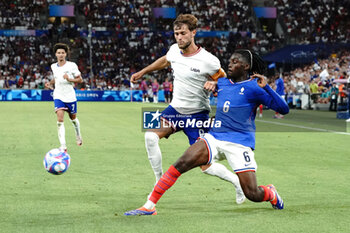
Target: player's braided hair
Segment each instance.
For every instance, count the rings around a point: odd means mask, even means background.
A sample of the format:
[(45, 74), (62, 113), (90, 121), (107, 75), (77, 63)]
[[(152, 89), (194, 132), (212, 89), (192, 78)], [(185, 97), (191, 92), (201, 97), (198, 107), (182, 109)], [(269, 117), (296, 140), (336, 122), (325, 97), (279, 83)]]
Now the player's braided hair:
[(249, 73), (251, 74), (256, 73), (261, 74), (263, 75), (266, 71), (266, 64), (264, 60), (256, 53), (247, 49), (238, 49), (240, 50), (235, 50), (234, 54), (235, 53), (238, 53), (242, 55), (250, 66)]

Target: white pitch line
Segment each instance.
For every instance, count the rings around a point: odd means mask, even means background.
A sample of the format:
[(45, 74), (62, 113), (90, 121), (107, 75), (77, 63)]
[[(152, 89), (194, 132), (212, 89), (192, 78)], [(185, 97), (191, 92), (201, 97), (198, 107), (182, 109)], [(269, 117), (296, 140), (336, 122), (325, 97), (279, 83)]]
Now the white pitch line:
[(257, 120), (257, 119), (254, 121), (260, 122), (273, 124), (278, 125), (292, 127), (298, 128), (311, 130), (315, 131), (324, 132), (328, 132), (338, 134), (346, 135), (350, 135), (350, 133), (345, 132), (341, 132), (337, 131), (324, 129), (320, 128), (316, 128), (312, 127), (303, 126), (292, 124), (277, 122), (268, 121), (262, 120)]

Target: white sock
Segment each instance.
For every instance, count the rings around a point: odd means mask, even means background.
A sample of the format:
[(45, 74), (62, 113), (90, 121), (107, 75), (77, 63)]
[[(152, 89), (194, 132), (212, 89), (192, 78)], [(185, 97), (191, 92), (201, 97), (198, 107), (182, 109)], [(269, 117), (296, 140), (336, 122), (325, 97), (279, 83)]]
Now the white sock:
[(145, 207), (145, 208), (150, 210), (153, 209), (156, 205), (156, 204), (149, 200), (147, 200), (147, 202), (142, 206)]
[(62, 148), (66, 148), (65, 132), (64, 122), (57, 122), (58, 137)]
[(158, 97), (156, 95), (154, 98), (154, 102), (157, 103), (158, 103)]
[(209, 175), (216, 176), (222, 179), (232, 183), (235, 186), (236, 190), (242, 190), (241, 186), (240, 185), (239, 179), (237, 175), (230, 171), (223, 165), (219, 163), (212, 163), (211, 166), (204, 171), (203, 171), (204, 173)]
[(148, 157), (156, 178), (156, 183), (160, 179), (163, 173), (162, 166), (162, 157), (160, 149), (158, 142), (159, 142), (159, 138), (157, 134), (153, 132), (146, 132), (145, 135), (145, 145), (148, 155)]
[(80, 136), (81, 137), (80, 127), (80, 123), (78, 119), (78, 118), (73, 119), (75, 120), (71, 120), (72, 123), (76, 133), (76, 136)]

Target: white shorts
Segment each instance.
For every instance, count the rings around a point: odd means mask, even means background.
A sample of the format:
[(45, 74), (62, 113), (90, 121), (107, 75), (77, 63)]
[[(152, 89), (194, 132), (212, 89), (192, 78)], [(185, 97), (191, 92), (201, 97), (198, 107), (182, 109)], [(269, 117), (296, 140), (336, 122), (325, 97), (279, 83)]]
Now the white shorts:
[(257, 169), (257, 165), (254, 157), (254, 153), (250, 147), (246, 147), (242, 145), (226, 141), (218, 140), (208, 133), (207, 132), (204, 136), (199, 138), (205, 142), (209, 153), (208, 164), (225, 159), (226, 159), (233, 170), (236, 173), (251, 171), (255, 172)]

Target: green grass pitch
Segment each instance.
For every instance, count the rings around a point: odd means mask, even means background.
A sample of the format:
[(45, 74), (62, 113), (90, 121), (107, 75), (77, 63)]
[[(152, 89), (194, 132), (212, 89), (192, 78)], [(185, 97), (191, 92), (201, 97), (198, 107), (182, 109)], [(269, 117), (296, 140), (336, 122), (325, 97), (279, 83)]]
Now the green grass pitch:
[[(176, 183), (157, 204), (158, 216), (123, 217), (125, 211), (142, 206), (154, 183), (154, 176), (149, 164), (144, 146), (144, 135), (141, 129), (141, 108), (156, 106), (151, 104), (109, 102), (105, 103), (85, 102), (78, 102), (78, 112), (84, 143), (82, 147), (75, 146), (74, 130), (66, 114), (65, 118), (66, 138), (68, 145), (68, 152), (71, 156), (71, 165), (68, 171), (60, 176), (51, 175), (44, 170), (42, 161), (46, 152), (59, 146), (56, 127), (56, 119), (52, 102), (0, 102), (0, 233), (15, 232), (131, 232), (308, 232), (349, 232), (350, 226), (350, 185), (350, 135), (342, 132), (346, 131), (344, 121), (335, 119), (335, 113), (315, 111), (293, 111), (282, 120), (272, 119), (272, 111), (265, 111), (263, 118), (257, 119), (257, 140), (255, 154), (258, 165), (257, 177), (259, 184), (274, 184), (285, 202), (285, 210), (272, 210), (270, 203), (255, 203), (247, 201), (242, 205), (235, 205), (235, 194), (233, 186), (217, 178), (205, 175), (197, 168), (181, 176)], [(159, 143), (163, 153), (163, 167), (165, 171), (183, 153), (188, 146), (187, 138), (180, 132)]]

